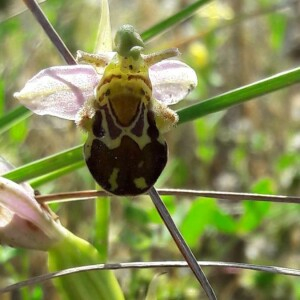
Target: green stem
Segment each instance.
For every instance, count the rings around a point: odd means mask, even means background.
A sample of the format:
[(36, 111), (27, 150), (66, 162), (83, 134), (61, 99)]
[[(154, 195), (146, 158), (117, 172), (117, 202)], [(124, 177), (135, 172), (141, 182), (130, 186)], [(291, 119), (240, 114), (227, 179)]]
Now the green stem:
[(44, 158), (22, 166), (6, 173), (2, 175), (4, 177), (13, 181), (17, 182), (17, 183), (29, 180), (58, 170), (59, 169), (67, 167), (72, 164), (77, 163), (83, 159), (82, 150), (82, 145), (77, 146), (61, 152)]
[[(108, 241), (109, 237), (110, 205), (110, 201), (109, 197), (97, 197), (95, 201), (95, 220), (94, 233), (93, 244), (97, 249), (100, 254), (101, 252), (101, 258), (103, 262), (107, 261), (108, 257)], [(96, 186), (96, 189), (99, 189), (99, 186)]]
[[(66, 299), (79, 300), (99, 299), (102, 300), (123, 300), (124, 297), (119, 285), (112, 271), (98, 271), (94, 272), (83, 272), (76, 274), (57, 278), (54, 282), (66, 297)], [(66, 230), (66, 237), (54, 247), (48, 251), (49, 257), (49, 271), (56, 271), (72, 267), (95, 264), (101, 262), (101, 256), (96, 249), (92, 245), (76, 236)]]

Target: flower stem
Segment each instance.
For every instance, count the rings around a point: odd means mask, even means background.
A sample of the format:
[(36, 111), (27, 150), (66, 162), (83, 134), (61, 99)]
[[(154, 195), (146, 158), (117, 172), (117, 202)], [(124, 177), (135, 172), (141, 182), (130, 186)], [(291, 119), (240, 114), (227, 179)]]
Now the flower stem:
[[(123, 300), (124, 298), (117, 280), (111, 271), (102, 271), (98, 272), (85, 272), (64, 277), (55, 282), (59, 289), (66, 295), (66, 299), (78, 300), (85, 299), (118, 300)], [(66, 237), (55, 246), (48, 251), (49, 255), (49, 270), (52, 271), (62, 270), (74, 266), (82, 266), (97, 263), (102, 259), (101, 255), (92, 245), (76, 236), (66, 230)]]
[(101, 252), (101, 261), (105, 262), (108, 258), (108, 247), (109, 231), (110, 209), (110, 201), (109, 197), (101, 196), (103, 197), (97, 197), (95, 201), (95, 220), (94, 229), (93, 244), (97, 249), (100, 254)]

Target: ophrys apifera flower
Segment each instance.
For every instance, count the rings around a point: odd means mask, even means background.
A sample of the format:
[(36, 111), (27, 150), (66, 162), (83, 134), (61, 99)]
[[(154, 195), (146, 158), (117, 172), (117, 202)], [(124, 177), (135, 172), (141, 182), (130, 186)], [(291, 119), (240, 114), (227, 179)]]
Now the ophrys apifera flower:
[(115, 38), (116, 52), (109, 52), (97, 54), (90, 54), (79, 51), (77, 60), (88, 65), (84, 65), (53, 67), (43, 70), (26, 83), (25, 87), (14, 96), (23, 104), (34, 112), (43, 115), (47, 114), (74, 121), (89, 134), (84, 147), (84, 156), (88, 167), (95, 180), (108, 192), (118, 195), (137, 195), (145, 192), (154, 184), (166, 165), (168, 153), (167, 146), (162, 134), (176, 124), (178, 120), (177, 114), (166, 106), (176, 103), (184, 98), (197, 85), (197, 78), (195, 72), (187, 65), (177, 60), (167, 59), (180, 53), (175, 48), (156, 53), (143, 55), (144, 44), (138, 33), (129, 25), (124, 25), (118, 31)]

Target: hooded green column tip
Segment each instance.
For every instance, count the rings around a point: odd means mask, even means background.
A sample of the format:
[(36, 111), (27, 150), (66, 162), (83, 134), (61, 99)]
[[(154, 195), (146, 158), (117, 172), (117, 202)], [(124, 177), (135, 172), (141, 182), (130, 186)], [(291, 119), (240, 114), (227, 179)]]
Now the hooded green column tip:
[(139, 57), (141, 52), (144, 48), (144, 43), (140, 36), (136, 31), (133, 26), (127, 24), (120, 27), (116, 34), (115, 39), (116, 50), (118, 54), (124, 57), (129, 57), (130, 55), (133, 59), (137, 60)]

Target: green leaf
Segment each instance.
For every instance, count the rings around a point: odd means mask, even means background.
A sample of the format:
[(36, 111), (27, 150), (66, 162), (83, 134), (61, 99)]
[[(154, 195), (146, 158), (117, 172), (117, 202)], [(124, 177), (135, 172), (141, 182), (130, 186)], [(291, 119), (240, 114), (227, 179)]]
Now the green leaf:
[(213, 223), (219, 231), (228, 234), (232, 234), (236, 232), (237, 228), (237, 223), (232, 216), (229, 215), (225, 213), (219, 207), (219, 209), (215, 211)]
[(277, 49), (281, 50), (282, 46), (284, 45), (283, 40), (286, 36), (286, 31), (287, 19), (285, 15), (278, 13), (273, 13), (275, 14), (271, 14), (269, 18), (271, 30), (270, 38), (270, 42), (273, 49), (277, 50)]
[(276, 184), (275, 183), (271, 178), (266, 177), (257, 181), (251, 188), (251, 192), (255, 193), (266, 194), (275, 194), (275, 188)]
[[(174, 213), (176, 209), (175, 197), (173, 196), (161, 196), (161, 198), (166, 206), (168, 210), (171, 215), (174, 214)], [(149, 219), (152, 223), (156, 223), (161, 224), (163, 223), (161, 218), (158, 213), (155, 207), (153, 206), (151, 206), (149, 211), (148, 212)]]
[(10, 260), (19, 254), (20, 254), (18, 249), (7, 247), (0, 247), (0, 263), (3, 264), (8, 263), (9, 259)]
[(84, 166), (85, 166), (85, 162), (82, 160), (79, 161), (69, 165), (68, 166), (63, 168), (59, 168), (56, 170), (52, 172), (49, 172), (44, 175), (38, 177), (34, 179), (29, 181), (30, 185), (34, 188), (36, 188), (46, 183), (56, 179), (60, 177), (78, 169)]
[(129, 202), (125, 204), (124, 209), (124, 215), (127, 221), (131, 223), (130, 224), (134, 225), (135, 224), (142, 225), (140, 224), (146, 225), (144, 224), (149, 223), (149, 216), (146, 211), (134, 203), (127, 201)]
[(236, 89), (220, 95), (211, 98), (202, 102), (190, 106), (177, 111), (179, 116), (179, 124), (186, 122), (191, 121), (204, 116), (230, 107), (235, 105), (240, 104), (251, 99), (267, 94), (291, 85), (300, 82), (300, 67), (294, 69), (280, 73), (275, 75), (256, 82)]
[(31, 292), (30, 297), (33, 300), (38, 300), (43, 298), (43, 290), (41, 286), (35, 286)]
[[(169, 179), (171, 179), (174, 187), (180, 187), (185, 186), (189, 177), (190, 171), (184, 159), (179, 157), (169, 161), (174, 164), (172, 165), (174, 166), (170, 171), (171, 175), (170, 173)], [(164, 185), (168, 184), (168, 181), (164, 183)]]
[(16, 124), (11, 128), (9, 134), (10, 134), (10, 138), (15, 142), (20, 144), (26, 139), (28, 131), (27, 121), (25, 118), (23, 121)]
[(187, 242), (191, 247), (195, 247), (200, 239), (205, 229), (209, 227), (214, 228), (221, 232), (228, 234), (236, 233), (237, 227), (237, 223), (233, 217), (223, 211), (221, 207), (218, 206), (216, 199), (205, 198), (207, 199), (200, 198), (194, 201), (184, 219), (180, 227), (182, 233)]
[(259, 227), (267, 213), (268, 213), (271, 203), (266, 202), (262, 202), (244, 201), (243, 204), (244, 209), (244, 213), (240, 220), (239, 225), (239, 229), (241, 233), (247, 233), (252, 231), (256, 229)]
[(300, 160), (299, 153), (297, 152), (291, 152), (289, 153), (285, 153), (281, 155), (275, 165), (277, 171), (280, 172), (281, 172), (289, 168), (299, 168), (300, 166)]
[(202, 198), (194, 201), (184, 219), (180, 227), (180, 230), (183, 236), (190, 247), (195, 247), (197, 244), (207, 225), (211, 224), (217, 207), (215, 199), (202, 199)]
[(11, 128), (16, 124), (20, 122), (32, 114), (28, 109), (22, 106), (19, 106), (14, 109), (2, 116), (1, 115), (0, 122), (0, 134), (6, 131)]
[(170, 29), (172, 26), (177, 24), (185, 20), (193, 14), (202, 6), (207, 3), (211, 1), (209, 0), (199, 0), (188, 6), (172, 16), (162, 21), (145, 31), (141, 34), (143, 41), (146, 41), (161, 33), (166, 30)]
[(77, 163), (83, 159), (82, 152), (82, 145), (75, 147), (59, 153), (33, 162), (22, 166), (4, 174), (3, 177), (11, 180), (17, 182), (21, 182), (29, 180), (49, 173), (50, 172), (57, 171), (57, 169), (70, 166), (72, 164)]
[[(243, 204), (244, 209), (244, 213), (239, 222), (239, 228), (242, 233), (246, 233), (256, 229), (258, 227), (259, 227), (267, 214), (272, 204), (268, 202), (262, 202), (244, 201)], [(251, 189), (251, 192), (255, 193), (266, 194), (274, 194), (274, 182), (269, 178), (263, 178), (255, 183)]]
[(201, 142), (199, 146), (197, 146), (196, 153), (200, 160), (205, 163), (207, 164), (211, 163), (216, 153), (216, 148), (212, 145), (207, 145), (209, 144), (203, 145), (201, 145)]

